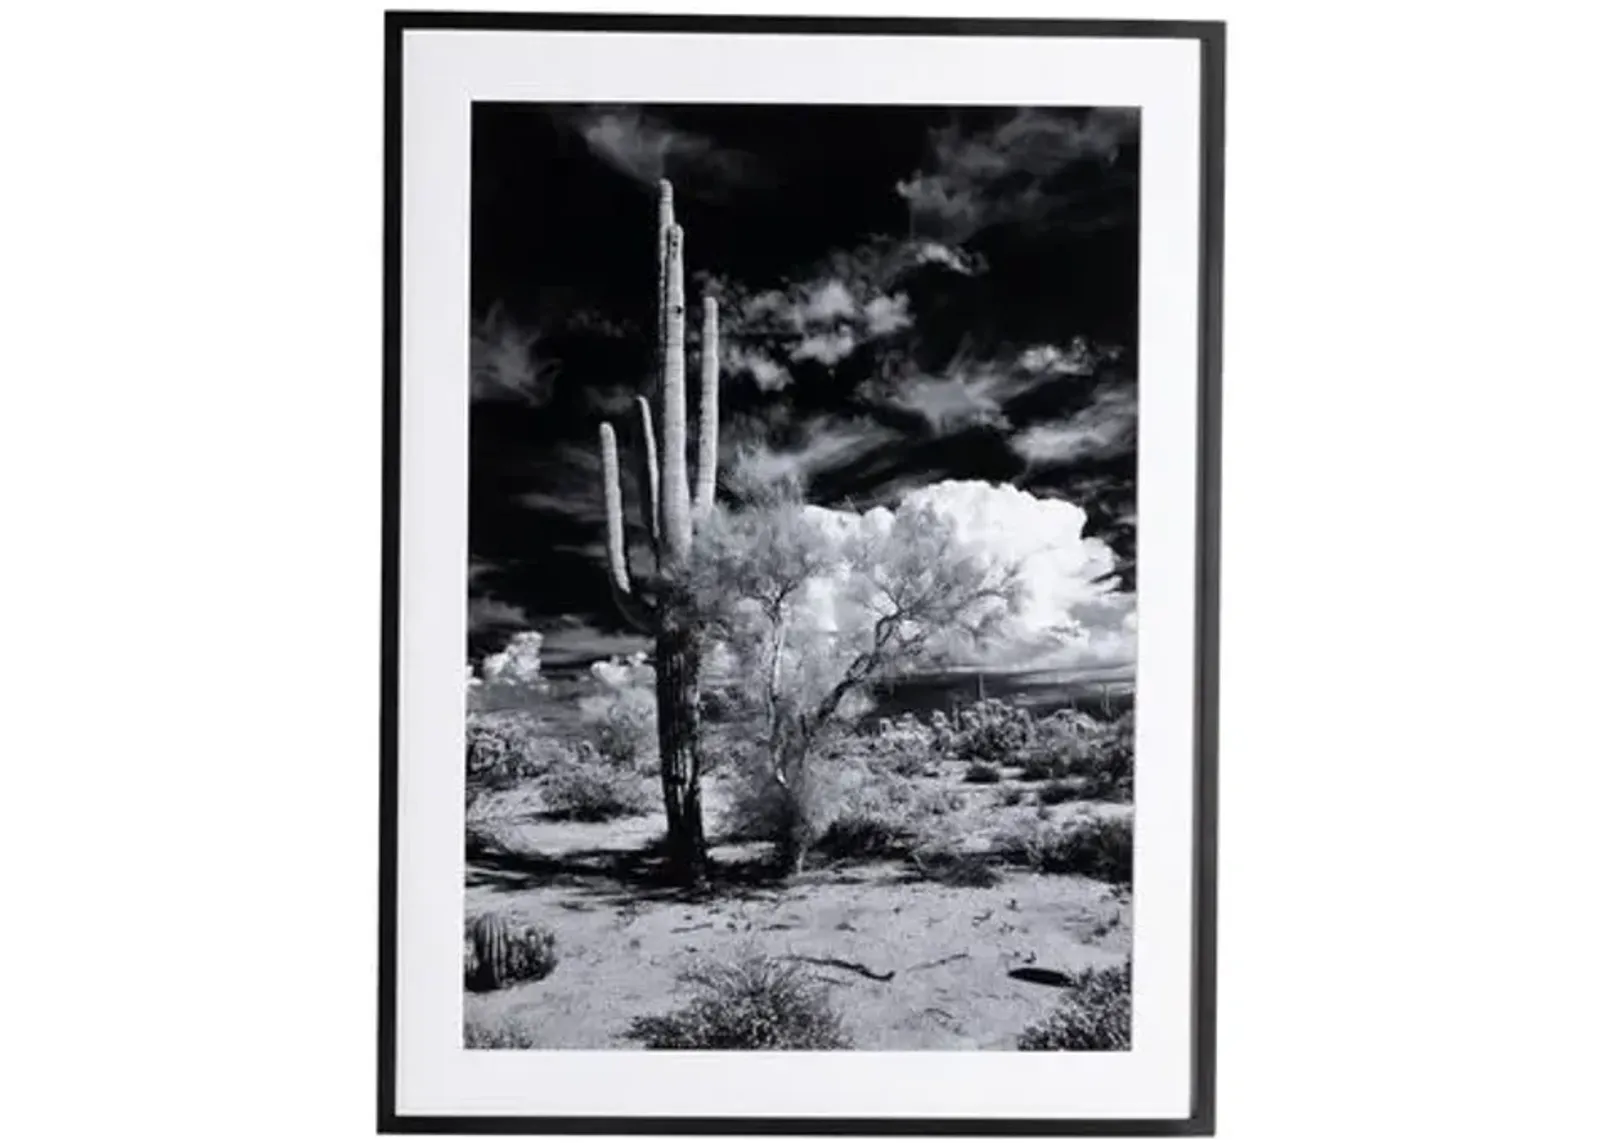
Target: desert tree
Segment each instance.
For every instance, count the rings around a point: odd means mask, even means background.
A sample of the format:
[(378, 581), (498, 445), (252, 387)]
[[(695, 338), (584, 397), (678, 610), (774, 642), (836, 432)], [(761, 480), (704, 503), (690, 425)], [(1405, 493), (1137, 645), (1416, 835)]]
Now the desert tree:
[(898, 675), (959, 661), (1002, 634), (1021, 607), (1024, 589), (1018, 568), (961, 539), (952, 521), (927, 504), (853, 518), (803, 504), (793, 486), (770, 486), (742, 508), (714, 513), (701, 531), (693, 577), (702, 626), (721, 654), (720, 677), (730, 708), (743, 715), (778, 807), (773, 827), (781, 863), (791, 872), (800, 869), (810, 837), (813, 760), (827, 736), (869, 708), (873, 687)]

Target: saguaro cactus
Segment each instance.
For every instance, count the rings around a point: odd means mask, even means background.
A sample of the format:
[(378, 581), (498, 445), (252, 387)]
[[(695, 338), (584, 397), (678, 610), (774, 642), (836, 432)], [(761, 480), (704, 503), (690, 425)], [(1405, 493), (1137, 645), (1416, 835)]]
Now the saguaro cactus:
[(710, 511), (715, 498), (718, 421), (718, 324), (715, 298), (705, 298), (701, 369), (702, 394), (696, 475), (696, 499), (691, 503), (688, 455), (688, 406), (686, 391), (683, 231), (674, 218), (672, 188), (664, 179), (660, 184), (658, 227), (658, 393), (662, 438), (658, 455), (650, 399), (637, 398), (641, 447), (637, 458), (644, 519), (656, 565), (650, 591), (642, 590), (629, 566), (616, 435), (610, 422), (599, 429), (603, 473), (608, 573), (612, 592), (625, 619), (654, 638), (659, 753), (668, 830), (668, 857), (679, 879), (693, 884), (705, 876), (706, 857), (699, 792), (699, 655), (685, 580), (693, 542), (694, 518)]

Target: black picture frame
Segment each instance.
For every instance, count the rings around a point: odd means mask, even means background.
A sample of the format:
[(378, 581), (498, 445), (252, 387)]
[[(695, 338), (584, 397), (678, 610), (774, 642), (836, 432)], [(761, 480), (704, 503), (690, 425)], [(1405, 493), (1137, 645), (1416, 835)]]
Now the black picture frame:
[[(383, 1134), (546, 1134), (986, 1136), (1202, 1136), (1215, 1134), (1216, 925), (1218, 777), (1217, 736), (1218, 693), (1223, 186), (1225, 23), (1207, 21), (778, 17), (390, 11), (385, 13), (382, 564), (379, 913), (376, 1125)], [(1194, 923), (1192, 949), (1191, 1100), (1187, 1116), (1165, 1119), (928, 1119), (415, 1115), (399, 1113), (396, 1101), (396, 1055), (399, 766), (401, 411), (400, 356), (401, 349), (402, 39), (410, 31), (438, 29), (804, 35), (1084, 37), (1193, 40), (1200, 46), (1201, 192), (1199, 203), (1198, 454), (1196, 522), (1196, 648), (1194, 706)]]

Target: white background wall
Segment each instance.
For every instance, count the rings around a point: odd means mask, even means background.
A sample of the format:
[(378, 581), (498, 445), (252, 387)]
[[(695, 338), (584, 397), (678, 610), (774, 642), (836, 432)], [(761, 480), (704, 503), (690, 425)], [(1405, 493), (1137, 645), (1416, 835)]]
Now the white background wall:
[[(0, 955), (1, 1131), (14, 1138), (355, 1139), (371, 1133), (375, 945), (381, 193), (381, 18), (372, 2), (36, 4), (8, 14), (0, 46), (0, 584), (3, 927)], [(1577, 1138), (1594, 1130), (1595, 978), (1594, 520), (1596, 380), (1592, 41), (1582, 7), (1534, 0), (1498, 8), (1423, 3), (907, 4), (877, 3), (854, 11), (1229, 18), (1219, 1139), (1235, 1142)]]

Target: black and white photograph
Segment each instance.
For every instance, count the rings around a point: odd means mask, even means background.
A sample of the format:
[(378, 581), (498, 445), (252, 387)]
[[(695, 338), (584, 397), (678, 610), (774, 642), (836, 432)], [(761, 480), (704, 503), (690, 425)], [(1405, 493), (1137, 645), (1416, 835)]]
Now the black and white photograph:
[(474, 1048), (1125, 1050), (1129, 1045), (1135, 801), (1139, 110), (1125, 107), (558, 106), (477, 104), (473, 112), (471, 505), (466, 812), (465, 1045)]
[[(1197, 1094), (1204, 827), (1196, 711), (1201, 709), (1197, 488), (1204, 462), (1199, 41), (936, 37), (876, 37), (877, 23), (807, 40), (760, 21), (702, 35), (469, 33), (417, 40), (438, 62), (416, 67), (402, 180), (401, 695), (399, 998), (415, 1015), (399, 1055), (401, 1081), (471, 1092), (469, 1107), (568, 1113), (602, 1059), (638, 1109), (765, 1117), (799, 1110), (758, 1062), (788, 1052), (829, 1073), (837, 1119), (889, 1106), (885, 1090), (843, 1060), (914, 1053), (946, 1077), (918, 1111), (935, 1115), (961, 1074), (1082, 1075), (1062, 1102), (1040, 1088), (1026, 1105), (964, 1109), (1042, 1121), (1191, 1111)], [(718, 1053), (722, 1095), (669, 1083), (672, 1052)], [(1079, 98), (1041, 63), (1070, 60)], [(537, 1095), (513, 1095), (512, 1073), (542, 1084)]]
[(1594, 294), (1600, 165), (1592, 163), (1593, 51), (1568, 6), (1300, 5), (1189, 0), (1134, 19), (1129, 5), (775, 4), (510, 4), (285, 0), (271, 7), (154, 3), (7, 10), (4, 251), (5, 679), (5, 1139), (339, 1140), (393, 1137), (1107, 1139), (1198, 1137), (1253, 1143), (1592, 1138), (1595, 1028), (1595, 755)]

